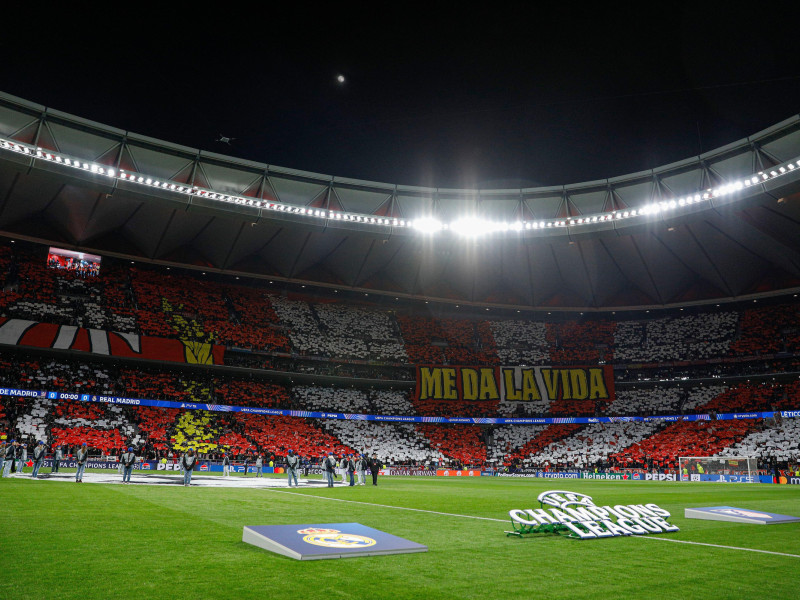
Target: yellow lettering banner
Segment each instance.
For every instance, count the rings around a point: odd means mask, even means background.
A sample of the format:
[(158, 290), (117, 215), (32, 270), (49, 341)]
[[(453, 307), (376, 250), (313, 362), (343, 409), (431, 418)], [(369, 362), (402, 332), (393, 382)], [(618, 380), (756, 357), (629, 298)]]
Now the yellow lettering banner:
[(518, 402), (551, 402), (557, 400), (612, 400), (614, 396), (613, 368), (609, 365), (603, 366), (583, 366), (561, 367), (548, 366), (530, 367), (506, 366), (496, 367), (420, 365), (417, 369), (416, 399), (421, 400), (486, 400)]

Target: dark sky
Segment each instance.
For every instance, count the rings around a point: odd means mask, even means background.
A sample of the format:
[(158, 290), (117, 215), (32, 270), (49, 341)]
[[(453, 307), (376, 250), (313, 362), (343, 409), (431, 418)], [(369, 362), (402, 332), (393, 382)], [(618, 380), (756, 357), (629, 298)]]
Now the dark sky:
[[(49, 9), (9, 27), (0, 41), (5, 59), (0, 67), (0, 90), (109, 125), (185, 145), (297, 169), (393, 183), (447, 187), (509, 187), (571, 183), (614, 176), (666, 164), (739, 139), (800, 112), (800, 67), (797, 58), (797, 11), (754, 6), (739, 14), (729, 14), (731, 4), (694, 3), (690, 4), (645, 3), (588, 8), (575, 4), (543, 9), (537, 4), (494, 3), (483, 9), (468, 9), (466, 3), (382, 5), (320, 10), (316, 4), (294, 4), (292, 9), (240, 8), (221, 4), (171, 13), (134, 4), (91, 9), (86, 5), (67, 6), (61, 15)], [(236, 138), (232, 147), (215, 142), (218, 134)], [(343, 86), (335, 81), (340, 72), (348, 79)]]

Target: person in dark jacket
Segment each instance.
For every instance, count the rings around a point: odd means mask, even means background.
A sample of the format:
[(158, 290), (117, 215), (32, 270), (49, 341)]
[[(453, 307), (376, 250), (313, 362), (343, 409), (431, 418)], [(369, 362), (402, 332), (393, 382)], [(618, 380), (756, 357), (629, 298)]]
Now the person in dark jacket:
[(181, 465), (184, 471), (184, 486), (189, 486), (191, 482), (192, 471), (197, 467), (198, 461), (197, 456), (193, 448), (190, 448), (187, 453), (182, 456), (181, 461)]
[(377, 480), (381, 465), (380, 461), (378, 459), (376, 454), (373, 454), (372, 458), (368, 460), (368, 464), (372, 477), (374, 486), (377, 486)]
[(356, 469), (352, 453), (347, 458), (346, 467), (349, 479), (349, 486), (355, 486), (354, 478), (354, 474)]
[(337, 463), (334, 455), (330, 453), (323, 463), (323, 468), (327, 483), (327, 487), (331, 488), (334, 487), (334, 474), (337, 467)]
[(123, 470), (123, 484), (129, 484), (133, 468), (136, 462), (136, 456), (133, 447), (129, 447), (126, 452), (121, 455), (120, 460)]

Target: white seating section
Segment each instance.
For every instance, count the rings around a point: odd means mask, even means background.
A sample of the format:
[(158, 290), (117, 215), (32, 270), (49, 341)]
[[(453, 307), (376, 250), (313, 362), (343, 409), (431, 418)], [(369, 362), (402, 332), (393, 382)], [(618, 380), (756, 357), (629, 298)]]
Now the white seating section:
[(516, 426), (507, 425), (500, 426), (493, 431), (491, 444), (487, 449), (487, 459), (501, 461), (506, 454), (522, 447), (543, 432), (549, 425), (524, 425)]
[(45, 440), (48, 423), (47, 418), (55, 402), (46, 398), (35, 398), (32, 403), (31, 410), (27, 413), (20, 415), (17, 419), (15, 426), (18, 435), (23, 436), (32, 436), (38, 440)]
[(364, 391), (352, 389), (330, 388), (307, 386), (297, 386), (292, 389), (297, 405), (309, 410), (352, 413), (357, 413), (361, 414), (369, 412), (369, 401), (367, 395)]
[(624, 415), (675, 414), (680, 411), (682, 394), (680, 388), (674, 387), (656, 387), (644, 389), (617, 389), (615, 393), (615, 399), (609, 406), (606, 412), (612, 415)]
[(307, 302), (290, 300), (277, 296), (270, 296), (271, 303), (281, 321), (289, 330), (289, 336), (295, 351), (301, 354), (325, 356), (339, 358), (371, 359), (392, 362), (407, 362), (407, 357), (402, 340), (393, 331), (392, 324), (387, 314), (376, 310), (352, 307), (341, 304), (315, 304), (313, 310)]
[(373, 408), (373, 414), (394, 415), (407, 416), (415, 414), (414, 408), (409, 398), (409, 393), (405, 392), (389, 390), (375, 390), (370, 393), (370, 398)]
[(429, 460), (443, 461), (444, 457), (441, 453), (431, 449), (429, 442), (412, 424), (401, 424), (377, 423), (369, 421), (340, 421), (320, 420), (317, 424), (349, 446), (359, 452), (367, 454), (376, 453), (381, 459), (391, 463), (416, 462), (423, 462)]
[(605, 461), (610, 454), (620, 451), (652, 435), (662, 424), (655, 422), (624, 422), (607, 424), (603, 423), (594, 424), (582, 429), (571, 436), (547, 446), (539, 452), (523, 460), (525, 464), (536, 467), (540, 467), (562, 463), (580, 468), (587, 468), (599, 461)]
[(716, 397), (729, 389), (728, 386), (718, 385), (720, 386), (700, 386), (690, 389), (685, 400), (682, 405), (683, 412), (690, 413), (696, 409), (706, 404)]
[(640, 362), (649, 363), (662, 361), (711, 358), (726, 354), (736, 332), (738, 313), (732, 312), (724, 312), (686, 316), (677, 318), (666, 318), (640, 322), (618, 322), (615, 337), (615, 360), (619, 362)]
[(16, 318), (48, 322), (48, 319), (53, 319), (57, 323), (64, 324), (65, 319), (71, 323), (74, 318), (74, 309), (70, 306), (22, 300), (7, 309), (7, 315)]
[(549, 352), (546, 337), (546, 325), (541, 322), (519, 321), (491, 321), (490, 325), (497, 345), (497, 352), (502, 364), (513, 365), (529, 365), (546, 364), (549, 359)]
[(719, 455), (757, 457), (762, 459), (773, 458), (779, 461), (789, 461), (796, 462), (800, 453), (800, 419), (785, 419), (776, 425), (768, 426), (761, 430), (750, 434), (737, 443), (723, 450)]

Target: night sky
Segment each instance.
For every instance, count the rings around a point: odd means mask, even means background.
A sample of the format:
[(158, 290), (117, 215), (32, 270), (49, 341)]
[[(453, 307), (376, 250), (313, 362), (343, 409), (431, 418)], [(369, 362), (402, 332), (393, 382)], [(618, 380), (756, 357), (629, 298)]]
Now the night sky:
[[(605, 178), (659, 166), (735, 141), (800, 112), (797, 11), (765, 10), (756, 5), (738, 15), (727, 14), (729, 4), (698, 3), (668, 7), (665, 2), (585, 9), (576, 4), (557, 9), (531, 4), (492, 4), (490, 8), (468, 9), (466, 4), (409, 4), (390, 9), (375, 3), (360, 9), (320, 9), (314, 4), (295, 4), (289, 9), (226, 6), (185, 8), (180, 12), (151, 11), (134, 4), (90, 9), (82, 4), (32, 15), (4, 32), (0, 90), (104, 124), (185, 145), (286, 167), (369, 180), (443, 187), (520, 187), (563, 184)], [(236, 138), (230, 146), (215, 141), (219, 135)]]

